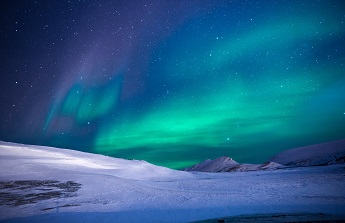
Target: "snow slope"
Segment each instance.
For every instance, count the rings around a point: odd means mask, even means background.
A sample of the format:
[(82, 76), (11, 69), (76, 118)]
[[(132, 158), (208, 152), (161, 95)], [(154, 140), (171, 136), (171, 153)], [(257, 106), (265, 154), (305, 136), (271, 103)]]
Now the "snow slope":
[(311, 166), (326, 165), (340, 163), (345, 163), (345, 139), (342, 140), (314, 145), (287, 150), (280, 153), (269, 160), (272, 162), (274, 162), (289, 166)]
[(297, 213), (306, 212), (311, 213), (340, 214), (345, 213), (345, 185), (344, 164), (318, 167), (309, 167), (247, 172), (217, 173), (210, 173), (177, 171), (162, 167), (155, 166), (144, 161), (126, 160), (68, 150), (37, 146), (32, 146), (0, 142), (0, 221), (5, 222), (187, 222), (228, 216), (279, 213)]
[(285, 166), (274, 162), (269, 162), (262, 164), (241, 164), (235, 161), (231, 158), (224, 156), (211, 160), (209, 159), (202, 162), (191, 167), (183, 169), (186, 171), (212, 172), (232, 172), (247, 171), (268, 170), (273, 170), (278, 169), (285, 168)]

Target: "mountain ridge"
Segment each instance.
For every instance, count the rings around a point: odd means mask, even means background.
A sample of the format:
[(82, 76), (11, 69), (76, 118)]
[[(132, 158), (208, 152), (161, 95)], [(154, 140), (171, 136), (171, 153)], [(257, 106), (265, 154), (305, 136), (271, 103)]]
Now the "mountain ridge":
[(231, 158), (226, 156), (219, 157), (213, 160), (209, 159), (194, 165), (190, 167), (185, 168), (184, 171), (213, 172), (236, 172), (247, 171), (268, 170), (283, 169), (281, 168), (296, 167), (313, 166), (328, 165), (341, 163), (345, 163), (345, 139), (329, 142), (290, 149), (277, 154), (270, 159), (266, 162), (262, 164), (250, 164), (244, 163), (242, 164), (237, 162)]

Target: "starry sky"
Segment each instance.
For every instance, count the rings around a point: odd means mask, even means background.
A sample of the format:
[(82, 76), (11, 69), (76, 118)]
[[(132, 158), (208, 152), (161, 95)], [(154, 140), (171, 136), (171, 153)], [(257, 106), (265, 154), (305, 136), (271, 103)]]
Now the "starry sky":
[(0, 140), (67, 148), (129, 159), (137, 159), (177, 169), (192, 165), (203, 160), (227, 155), (239, 162), (262, 163), (277, 153), (287, 149), (345, 138), (345, 3), (341, 0), (256, 0), (194, 0), (132, 0), (60, 0), (5, 0), (0, 3)]

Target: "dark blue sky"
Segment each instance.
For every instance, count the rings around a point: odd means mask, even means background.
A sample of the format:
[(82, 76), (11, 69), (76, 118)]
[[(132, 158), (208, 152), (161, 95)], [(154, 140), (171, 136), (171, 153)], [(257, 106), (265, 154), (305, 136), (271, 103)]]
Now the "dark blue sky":
[(126, 158), (143, 159), (160, 165), (179, 168), (210, 158), (227, 155), (241, 162), (263, 162), (278, 152), (291, 148), (345, 138), (345, 34), (345, 4), (341, 1), (155, 1), (49, 1), (1, 1), (0, 6), (0, 45), (0, 140), (62, 147)]

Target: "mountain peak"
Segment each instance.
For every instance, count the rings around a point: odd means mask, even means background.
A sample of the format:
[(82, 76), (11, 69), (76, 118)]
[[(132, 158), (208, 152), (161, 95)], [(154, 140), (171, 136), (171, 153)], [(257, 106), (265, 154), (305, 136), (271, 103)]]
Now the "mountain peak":
[(212, 160), (209, 159), (202, 162), (191, 167), (185, 169), (183, 170), (190, 171), (210, 172), (224, 172), (228, 169), (236, 166), (240, 164), (238, 163), (231, 158), (227, 156), (222, 156)]

